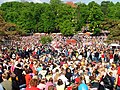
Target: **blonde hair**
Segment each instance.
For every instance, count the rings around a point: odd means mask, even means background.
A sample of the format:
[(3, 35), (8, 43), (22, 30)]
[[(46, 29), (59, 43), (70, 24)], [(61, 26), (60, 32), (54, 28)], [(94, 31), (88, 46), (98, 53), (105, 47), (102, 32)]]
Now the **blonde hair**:
[(38, 84), (38, 80), (36, 79), (31, 79), (29, 85), (30, 83), (30, 87), (31, 86), (37, 87)]
[(51, 86), (48, 86), (48, 90), (54, 90), (55, 89), (53, 85), (49, 85)]
[(54, 78), (54, 82), (57, 82), (58, 78), (60, 75), (61, 74), (57, 73), (56, 74)]

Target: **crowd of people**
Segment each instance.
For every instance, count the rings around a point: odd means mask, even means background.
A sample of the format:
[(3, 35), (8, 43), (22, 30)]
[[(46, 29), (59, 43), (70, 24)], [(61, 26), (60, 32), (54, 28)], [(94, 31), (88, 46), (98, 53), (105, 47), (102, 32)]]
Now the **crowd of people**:
[(41, 34), (30, 36), (25, 37), (21, 37), (22, 41), (14, 41), (10, 48), (1, 45), (0, 52), (0, 90), (120, 90), (120, 62), (119, 64), (120, 56), (120, 49), (113, 49), (103, 42), (108, 38), (105, 36), (100, 36), (80, 35), (78, 34), (74, 36), (68, 37), (63, 36), (58, 34), (51, 35), (52, 39), (54, 40), (50, 43), (49, 43), (42, 45), (39, 41)]

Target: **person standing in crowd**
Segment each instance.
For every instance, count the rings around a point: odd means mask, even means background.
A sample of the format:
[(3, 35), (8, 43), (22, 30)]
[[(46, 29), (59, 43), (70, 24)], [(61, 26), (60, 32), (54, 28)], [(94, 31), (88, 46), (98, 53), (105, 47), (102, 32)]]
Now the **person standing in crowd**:
[(48, 88), (48, 90), (56, 90), (54, 86), (52, 85), (51, 84)]
[(37, 89), (38, 81), (37, 79), (31, 79), (29, 84), (30, 85), (26, 87), (26, 90), (40, 90), (38, 87)]
[(45, 80), (40, 80), (40, 82), (37, 87), (41, 90), (45, 90), (46, 84)]
[(2, 76), (3, 82), (1, 83), (2, 87), (6, 90), (12, 90), (12, 82), (8, 80), (8, 73), (3, 73)]
[(99, 60), (99, 53), (97, 49), (94, 56), (96, 62), (100, 61)]
[(114, 83), (113, 85), (112, 80), (109, 74), (108, 73), (107, 71), (106, 73), (104, 69), (104, 72), (102, 76), (100, 81), (100, 85), (98, 89), (98, 90), (105, 89), (109, 90), (113, 90), (114, 86), (113, 87)]
[(117, 64), (119, 60), (119, 57), (118, 52), (119, 51), (115, 50), (114, 55), (114, 60), (115, 64)]
[(65, 84), (62, 83), (64, 82), (60, 79), (59, 78), (56, 88), (58, 90), (65, 90)]
[(18, 82), (20, 87), (23, 86), (25, 87), (26, 85), (25, 86), (26, 82), (25, 79), (25, 75), (23, 75), (23, 69), (20, 63), (18, 63), (15, 68), (14, 71), (14, 73), (18, 79)]
[(53, 78), (50, 78), (48, 82), (46, 84), (45, 90), (48, 90), (48, 87), (52, 85), (54, 85), (53, 82)]
[(24, 72), (26, 72), (25, 78), (26, 82), (26, 86), (28, 86), (30, 81), (32, 78), (31, 74), (30, 76), (30, 71), (28, 69)]
[(81, 76), (77, 82), (79, 84), (78, 89), (79, 90), (89, 90), (87, 85), (84, 83), (82, 83), (82, 78)]
[(65, 77), (65, 71), (64, 71), (62, 72), (61, 73), (59, 77), (58, 78), (59, 80), (60, 78), (65, 86), (69, 85), (68, 79)]
[(76, 78), (79, 76), (78, 70), (74, 69), (74, 71), (72, 77), (72, 82), (74, 83)]
[(3, 70), (2, 72), (2, 65), (0, 65), (0, 84), (3, 80), (2, 79)]
[(69, 83), (71, 82), (71, 80), (72, 74), (70, 69), (68, 68), (67, 67), (65, 77), (67, 78)]
[(116, 80), (116, 90), (120, 90), (120, 74), (118, 74)]
[(54, 83), (56, 86), (58, 78), (60, 76), (59, 72), (55, 74), (57, 75), (54, 76)]
[(120, 62), (118, 68), (118, 69), (116, 77), (115, 86), (116, 84), (116, 89), (119, 90), (120, 90)]
[(12, 90), (20, 90), (18, 80), (15, 74), (12, 72), (10, 75), (9, 81), (10, 79), (12, 82)]
[(23, 70), (21, 65), (22, 64), (18, 63), (15, 68), (14, 72), (17, 77), (18, 75), (18, 80), (20, 84), (22, 81), (21, 82), (22, 78), (22, 74)]
[(114, 60), (113, 52), (114, 51), (110, 50), (109, 58), (110, 60), (111, 65), (112, 64)]

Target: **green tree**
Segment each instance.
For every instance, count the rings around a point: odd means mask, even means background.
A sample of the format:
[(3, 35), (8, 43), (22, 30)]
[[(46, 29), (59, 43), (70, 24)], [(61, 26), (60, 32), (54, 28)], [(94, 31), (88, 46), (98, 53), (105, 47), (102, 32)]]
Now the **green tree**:
[(1, 40), (5, 39), (8, 40), (9, 39), (13, 39), (11, 40), (15, 39), (13, 40), (20, 38), (15, 36), (16, 35), (20, 35), (22, 32), (18, 30), (17, 29), (16, 25), (12, 23), (5, 22), (5, 21), (2, 16), (3, 16), (3, 11), (0, 10), (0, 42), (4, 43), (2, 42), (5, 42)]
[(61, 32), (65, 35), (71, 35), (77, 32), (77, 31), (81, 31), (81, 29), (84, 25), (84, 27), (88, 26), (90, 31), (94, 33), (99, 32), (101, 32), (101, 30), (109, 30), (115, 26), (117, 25), (112, 22), (114, 20), (120, 20), (120, 4), (119, 2), (115, 4), (113, 2), (107, 1), (103, 1), (100, 5), (94, 2), (95, 1), (91, 2), (87, 5), (83, 3), (78, 3), (77, 2), (76, 7), (73, 7), (64, 3), (60, 0), (50, 0), (50, 3), (42, 3), (16, 2), (9, 2), (3, 3), (0, 7), (0, 8), (2, 11), (2, 23), (4, 19), (4, 23), (1, 24), (1, 26), (4, 30), (11, 31), (17, 32), (25, 34), (25, 33), (30, 34), (28, 33), (44, 32), (48, 33), (55, 32)]
[(104, 14), (105, 17), (107, 17), (109, 12), (109, 7), (114, 6), (114, 3), (113, 3), (109, 1), (102, 1), (101, 4), (101, 9)]
[(46, 44), (51, 42), (52, 41), (52, 37), (48, 36), (43, 36), (40, 38), (40, 42), (43, 44)]
[(62, 24), (61, 22), (60, 29), (62, 34), (66, 36), (73, 35), (75, 32), (75, 28), (73, 26), (72, 22), (68, 20), (64, 20)]
[(120, 20), (112, 20), (112, 27), (110, 29), (110, 35), (108, 36), (108, 40), (112, 40), (110, 41), (116, 40), (120, 42)]
[(87, 24), (88, 23), (87, 19), (89, 15), (90, 11), (89, 13), (88, 6), (83, 3), (78, 3), (77, 6), (78, 4), (76, 11), (77, 16), (77, 20), (76, 31), (81, 31), (81, 28)]
[(120, 3), (119, 2), (115, 4), (110, 4), (108, 8), (109, 9), (108, 16), (109, 19), (120, 19), (119, 11), (120, 9)]
[[(91, 2), (88, 4), (89, 8), (89, 13), (90, 11), (87, 21), (89, 21), (90, 27), (90, 29), (89, 30), (93, 32), (94, 32), (95, 28), (99, 28), (100, 28), (100, 24), (104, 19), (104, 15), (102, 11), (101, 10), (100, 6), (94, 2)], [(98, 30), (99, 29), (97, 29), (97, 30)]]
[(50, 4), (54, 4), (52, 5), (57, 4), (61, 4), (63, 2), (60, 0), (50, 0)]
[(96, 35), (100, 35), (101, 31), (101, 29), (99, 28), (95, 28), (94, 31), (94, 33), (92, 34)]

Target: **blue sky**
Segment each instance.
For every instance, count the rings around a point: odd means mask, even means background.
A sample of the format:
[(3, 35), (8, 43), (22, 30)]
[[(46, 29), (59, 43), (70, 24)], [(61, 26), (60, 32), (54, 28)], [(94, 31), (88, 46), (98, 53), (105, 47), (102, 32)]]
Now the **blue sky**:
[[(99, 2), (104, 1), (102, 0), (63, 0), (61, 1), (67, 2), (67, 1), (80, 2), (88, 4), (89, 2), (94, 1), (98, 3), (101, 3)], [(38, 2), (38, 3), (45, 2), (49, 2), (51, 0), (26, 0), (24, 1), (35, 2), (35, 3)], [(5, 2), (16, 1), (22, 1), (20, 0), (0, 0), (0, 4), (1, 4)], [(120, 2), (120, 0), (109, 0), (109, 1), (113, 1), (114, 3), (119, 2)], [(105, 1), (106, 1), (108, 0), (104, 0)]]

